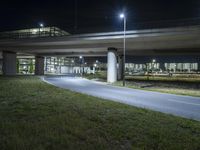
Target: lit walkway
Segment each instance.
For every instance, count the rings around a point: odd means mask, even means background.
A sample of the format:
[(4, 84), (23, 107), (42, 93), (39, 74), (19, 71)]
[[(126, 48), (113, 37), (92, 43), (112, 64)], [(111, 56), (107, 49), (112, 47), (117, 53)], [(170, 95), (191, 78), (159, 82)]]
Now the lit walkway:
[(49, 83), (62, 88), (90, 95), (123, 103), (131, 105), (149, 109), (162, 112), (171, 114), (188, 118), (200, 121), (200, 98), (187, 96), (181, 96), (170, 94), (165, 94), (157, 92), (144, 91), (142, 90), (132, 89), (120, 87), (116, 87), (109, 85), (105, 83), (101, 83), (80, 78), (70, 77), (47, 77), (43, 79)]

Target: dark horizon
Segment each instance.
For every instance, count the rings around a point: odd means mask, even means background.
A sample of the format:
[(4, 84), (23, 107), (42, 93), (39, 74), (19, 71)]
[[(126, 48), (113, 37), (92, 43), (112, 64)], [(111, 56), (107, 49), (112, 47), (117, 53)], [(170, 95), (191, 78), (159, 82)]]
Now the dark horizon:
[(121, 21), (118, 17), (118, 15), (122, 10), (126, 10), (127, 14), (128, 29), (147, 28), (159, 27), (172, 26), (176, 24), (185, 24), (183, 23), (193, 24), (197, 23), (200, 24), (200, 2), (197, 0), (190, 0), (189, 2), (186, 0), (182, 0), (181, 2), (177, 0), (171, 0), (167, 1), (157, 0), (152, 1), (138, 0), (133, 1), (129, 0), (124, 1), (122, 0), (112, 0), (108, 1), (104, 0), (98, 1), (87, 0), (83, 1), (78, 0), (58, 1), (49, 0), (39, 1), (36, 0), (12, 2), (8, 0), (8, 1), (1, 2), (0, 11), (0, 18), (1, 20), (0, 31), (4, 31), (28, 28), (38, 27), (40, 23), (44, 23), (45, 26), (56, 26), (71, 33), (95, 32), (110, 31), (114, 31), (121, 30), (123, 25)]

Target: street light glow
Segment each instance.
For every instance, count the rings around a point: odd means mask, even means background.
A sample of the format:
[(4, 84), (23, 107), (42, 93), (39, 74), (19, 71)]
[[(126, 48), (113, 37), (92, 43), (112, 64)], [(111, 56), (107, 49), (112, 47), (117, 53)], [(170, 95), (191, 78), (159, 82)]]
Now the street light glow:
[(120, 18), (124, 18), (126, 16), (123, 14), (124, 13), (120, 14)]
[(44, 27), (44, 24), (42, 23), (38, 24), (41, 26), (39, 27)]
[(78, 57), (81, 59), (84, 57), (80, 56)]

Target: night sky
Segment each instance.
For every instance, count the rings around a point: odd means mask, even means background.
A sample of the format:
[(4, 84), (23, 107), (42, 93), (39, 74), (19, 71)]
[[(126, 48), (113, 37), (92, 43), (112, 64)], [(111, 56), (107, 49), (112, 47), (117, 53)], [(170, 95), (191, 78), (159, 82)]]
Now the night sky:
[(128, 29), (145, 28), (161, 27), (167, 25), (186, 23), (195, 22), (200, 22), (200, 0), (97, 0), (33, 0), (19, 1), (2, 0), (0, 6), (0, 31), (37, 27), (40, 22), (45, 24), (45, 26), (56, 26), (72, 33), (92, 32), (113, 31), (122, 29), (122, 21), (118, 18), (118, 14), (123, 10), (125, 10), (127, 14), (127, 23)]

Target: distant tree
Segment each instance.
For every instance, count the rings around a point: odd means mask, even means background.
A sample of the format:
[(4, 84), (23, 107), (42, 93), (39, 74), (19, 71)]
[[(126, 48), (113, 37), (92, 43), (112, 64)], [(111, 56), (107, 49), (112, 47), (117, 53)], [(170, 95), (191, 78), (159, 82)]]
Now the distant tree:
[(17, 67), (16, 65), (17, 69), (17, 73), (19, 73), (19, 69), (20, 65), (19, 63), (19, 59), (17, 59)]
[(30, 66), (29, 73), (31, 73), (32, 75), (33, 71), (33, 62), (32, 58), (30, 62)]

